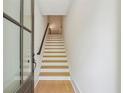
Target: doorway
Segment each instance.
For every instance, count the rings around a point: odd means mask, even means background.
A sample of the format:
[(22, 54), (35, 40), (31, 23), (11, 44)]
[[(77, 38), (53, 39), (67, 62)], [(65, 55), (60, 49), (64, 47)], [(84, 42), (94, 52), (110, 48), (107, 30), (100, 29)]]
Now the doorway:
[(3, 85), (4, 93), (31, 93), (35, 92), (33, 90), (34, 87), (33, 80), (34, 75), (33, 74), (33, 53), (34, 55), (33, 48), (33, 42), (34, 42), (33, 38), (34, 33), (33, 29), (34, 29), (33, 23), (34, 19), (33, 12), (34, 4), (34, 0), (4, 0), (3, 3), (3, 12), (4, 10), (3, 17), (4, 17), (3, 22), (3, 31), (4, 39), (3, 37), (4, 42), (3, 45), (4, 49), (3, 56), (4, 54), (3, 63), (4, 68), (3, 71)]

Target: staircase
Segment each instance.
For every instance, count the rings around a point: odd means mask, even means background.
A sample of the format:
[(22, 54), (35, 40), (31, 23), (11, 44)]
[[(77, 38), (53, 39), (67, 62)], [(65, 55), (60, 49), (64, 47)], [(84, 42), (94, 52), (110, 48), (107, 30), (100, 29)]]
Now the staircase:
[(63, 36), (59, 34), (48, 34), (47, 39), (45, 43), (45, 45), (43, 57), (41, 69), (40, 76), (40, 80), (70, 80), (70, 76), (69, 67), (67, 62), (67, 58), (66, 51), (64, 44)]

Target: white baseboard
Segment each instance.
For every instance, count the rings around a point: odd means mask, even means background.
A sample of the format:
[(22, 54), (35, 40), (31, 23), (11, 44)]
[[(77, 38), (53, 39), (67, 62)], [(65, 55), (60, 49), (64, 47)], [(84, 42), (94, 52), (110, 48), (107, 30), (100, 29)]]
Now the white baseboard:
[(75, 93), (81, 93), (79, 88), (74, 80), (71, 80), (71, 83)]
[(39, 78), (35, 84), (34, 85), (34, 89), (36, 87), (39, 82)]

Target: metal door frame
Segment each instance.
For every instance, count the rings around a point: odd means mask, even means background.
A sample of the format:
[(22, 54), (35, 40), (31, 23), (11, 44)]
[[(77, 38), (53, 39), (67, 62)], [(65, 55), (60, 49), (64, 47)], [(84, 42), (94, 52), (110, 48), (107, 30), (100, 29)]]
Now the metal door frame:
[[(3, 12), (3, 17), (9, 21), (20, 27), (20, 80), (21, 78), (20, 82), (21, 86), (19, 90), (18, 89), (17, 93), (34, 93), (34, 0), (31, 0), (31, 13), (32, 19), (31, 17), (32, 23), (32, 25), (31, 30), (24, 26), (23, 23), (23, 16), (24, 4), (24, 0), (20, 0), (20, 22), (17, 21), (13, 18), (7, 14)], [(31, 32), (31, 50), (32, 60), (31, 64), (32, 62), (32, 68), (31, 66), (32, 71), (31, 74), (25, 82), (23, 82), (23, 32), (24, 30), (29, 32), (30, 34)], [(29, 87), (31, 88), (28, 88)], [(28, 92), (29, 91), (31, 92)]]

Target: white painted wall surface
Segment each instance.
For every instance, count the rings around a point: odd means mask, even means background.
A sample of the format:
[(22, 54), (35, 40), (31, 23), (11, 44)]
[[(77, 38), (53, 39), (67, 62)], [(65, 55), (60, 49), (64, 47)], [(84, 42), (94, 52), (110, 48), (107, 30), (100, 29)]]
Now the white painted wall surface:
[(43, 37), (44, 32), (47, 25), (47, 17), (43, 16), (40, 12), (39, 7), (37, 1), (38, 0), (35, 0), (35, 17), (34, 21), (35, 19), (34, 24), (35, 29), (33, 30), (35, 30), (34, 35), (34, 44), (35, 58), (36, 59), (35, 62), (37, 62), (37, 67), (36, 67), (34, 75), (36, 75), (34, 77), (34, 81), (35, 85), (36, 85), (39, 79), (38, 77), (40, 72), (41, 63), (42, 59), (42, 52), (41, 55), (36, 55), (40, 47), (41, 41)]
[(68, 11), (70, 4), (71, 0), (37, 0), (39, 1), (41, 13), (44, 15), (66, 15)]
[(70, 11), (64, 20), (64, 33), (66, 45), (68, 52), (69, 59), (72, 78), (72, 79), (78, 87), (80, 91), (80, 93), (121, 93), (120, 86), (121, 85), (120, 80), (121, 69), (120, 68), (120, 39), (120, 0), (72, 0), (74, 1), (70, 10)]

